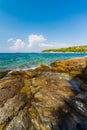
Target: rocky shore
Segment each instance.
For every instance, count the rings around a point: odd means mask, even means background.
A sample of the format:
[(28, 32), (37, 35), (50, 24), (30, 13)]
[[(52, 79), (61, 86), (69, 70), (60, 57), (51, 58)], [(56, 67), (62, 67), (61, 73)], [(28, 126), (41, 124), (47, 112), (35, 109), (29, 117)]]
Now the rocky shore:
[(87, 57), (83, 57), (85, 58), (75, 58), (67, 60), (61, 61), (56, 61), (49, 66), (49, 67), (45, 65), (40, 65), (40, 66), (33, 70), (22, 70), (18, 71), (14, 70), (13, 72), (8, 71), (4, 72), (0, 72), (0, 130), (87, 130)]

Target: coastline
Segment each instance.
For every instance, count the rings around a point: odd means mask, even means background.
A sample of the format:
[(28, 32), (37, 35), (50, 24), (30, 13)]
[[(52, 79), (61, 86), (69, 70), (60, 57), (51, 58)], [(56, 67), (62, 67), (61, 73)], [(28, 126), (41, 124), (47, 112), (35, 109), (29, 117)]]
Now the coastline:
[[(47, 68), (51, 69), (51, 65), (57, 62), (62, 62), (70, 60), (70, 61), (74, 60), (78, 59), (76, 60), (82, 59), (83, 61), (86, 57), (87, 59), (87, 56), (83, 56), (85, 57), (75, 57), (62, 60), (55, 60), (49, 64), (50, 65), (43, 63), (45, 64), (40, 64), (34, 67), (28, 68), (29, 67), (23, 68), (17, 68), (4, 70), (0, 71), (0, 73), (8, 72), (9, 75), (11, 73), (15, 71), (21, 72), (19, 71), (30, 71), (31, 70), (32, 71), (40, 69), (41, 71), (41, 69), (44, 70), (45, 70), (45, 67), (49, 67)], [(65, 74), (67, 73), (65, 72), (64, 72)]]
[(69, 53), (73, 53), (76, 54), (74, 53), (79, 54), (87, 54), (87, 52), (40, 52), (43, 53), (60, 53), (58, 54), (63, 53), (67, 53), (65, 54)]
[[(87, 57), (75, 57), (77, 58), (73, 58), (59, 61), (59, 60), (52, 62), (49, 66), (42, 64), (35, 68), (36, 69), (20, 70), (15, 70), (4, 73), (3, 72), (0, 76), (0, 130), (3, 130), (5, 127), (5, 130), (13, 130), (13, 128), (18, 128), (18, 130), (22, 128), (24, 125), (24, 129), (35, 129), (37, 130), (42, 129), (40, 130), (48, 129), (52, 130), (60, 127), (60, 124), (64, 130), (66, 125), (69, 130), (73, 129), (72, 128), (77, 130), (77, 124), (79, 123), (84, 130), (86, 130), (87, 126), (87, 106), (86, 108), (87, 100), (87, 75), (86, 71), (87, 65)], [(72, 123), (69, 125), (70, 118), (74, 123), (75, 121), (75, 125)], [(75, 120), (78, 119), (78, 122)], [(20, 126), (19, 124), (18, 122), (20, 122)], [(66, 120), (66, 122), (63, 121)], [(52, 126), (50, 124), (51, 122)], [(83, 122), (84, 119), (84, 124)]]
[(51, 63), (57, 60), (61, 60), (68, 59), (76, 57), (86, 57), (87, 55), (86, 53), (17, 53), (19, 54), (11, 53), (13, 54), (9, 53), (11, 54), (5, 53), (6, 54), (2, 53), (4, 54), (0, 54), (0, 71), (10, 70), (19, 69), (19, 70), (24, 69), (33, 69), (40, 65), (41, 64), (45, 64), (49, 66)]

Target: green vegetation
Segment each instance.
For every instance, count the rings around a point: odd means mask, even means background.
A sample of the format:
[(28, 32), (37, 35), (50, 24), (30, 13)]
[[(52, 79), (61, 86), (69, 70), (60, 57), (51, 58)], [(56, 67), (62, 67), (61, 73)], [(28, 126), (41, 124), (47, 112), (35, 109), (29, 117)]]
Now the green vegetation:
[(53, 49), (44, 50), (41, 52), (87, 52), (87, 46), (86, 45), (84, 46), (74, 46), (65, 48)]

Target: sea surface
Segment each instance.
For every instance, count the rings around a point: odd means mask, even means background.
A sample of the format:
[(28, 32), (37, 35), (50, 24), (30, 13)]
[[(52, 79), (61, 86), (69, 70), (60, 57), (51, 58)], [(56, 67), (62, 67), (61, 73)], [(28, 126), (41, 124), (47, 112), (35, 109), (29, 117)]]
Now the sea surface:
[(40, 65), (41, 64), (51, 65), (49, 64), (56, 60), (60, 60), (67, 59), (75, 57), (82, 57), (87, 56), (87, 53), (0, 53), (0, 71), (10, 70), (17, 69), (28, 69), (32, 68), (32, 69)]

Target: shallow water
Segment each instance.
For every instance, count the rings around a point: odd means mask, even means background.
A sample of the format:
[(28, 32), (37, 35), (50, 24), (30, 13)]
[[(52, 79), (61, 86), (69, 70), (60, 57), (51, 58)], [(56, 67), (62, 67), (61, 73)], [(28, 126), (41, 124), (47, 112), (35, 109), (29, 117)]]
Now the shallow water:
[(51, 63), (56, 60), (60, 60), (67, 59), (75, 57), (80, 57), (87, 56), (87, 53), (0, 53), (0, 71), (8, 70), (11, 69), (9, 70), (16, 69), (23, 69), (34, 68), (39, 65), (41, 64), (45, 64), (49, 65)]

